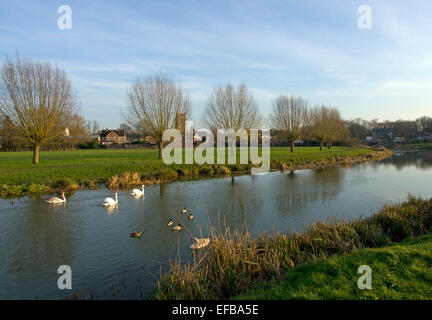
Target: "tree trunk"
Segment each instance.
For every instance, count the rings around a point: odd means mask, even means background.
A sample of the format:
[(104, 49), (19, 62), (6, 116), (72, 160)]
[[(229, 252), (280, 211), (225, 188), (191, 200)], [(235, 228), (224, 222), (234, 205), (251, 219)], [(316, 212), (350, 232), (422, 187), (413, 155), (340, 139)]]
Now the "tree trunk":
[(320, 151), (322, 151), (323, 145), (323, 141), (320, 141)]
[(40, 144), (36, 144), (34, 145), (33, 160), (33, 164), (38, 164), (39, 162), (39, 158)]
[(294, 141), (292, 141), (294, 140), (290, 141), (290, 146), (291, 152), (294, 152)]
[(162, 141), (159, 141), (158, 143), (159, 155), (159, 159), (162, 159), (162, 155), (163, 149), (164, 146)]
[(234, 141), (231, 145), (231, 154), (232, 156), (236, 156), (235, 150), (236, 146), (236, 142), (234, 139)]

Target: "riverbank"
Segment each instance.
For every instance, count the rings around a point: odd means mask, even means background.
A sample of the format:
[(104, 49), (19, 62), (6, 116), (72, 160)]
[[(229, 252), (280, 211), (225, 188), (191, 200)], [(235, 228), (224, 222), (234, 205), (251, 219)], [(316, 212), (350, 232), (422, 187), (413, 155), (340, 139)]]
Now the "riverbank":
[[(370, 217), (352, 221), (332, 221), (325, 223), (317, 223), (308, 228), (304, 233), (276, 233), (272, 235), (265, 233), (253, 240), (247, 232), (232, 231), (228, 229), (212, 230), (212, 245), (198, 257), (194, 265), (184, 265), (177, 261), (172, 261), (169, 272), (162, 274), (154, 293), (155, 299), (226, 299), (247, 292), (257, 286), (263, 287), (282, 282), (296, 267), (303, 266), (307, 268), (308, 263), (327, 260), (332, 257), (341, 256), (368, 248), (382, 248), (402, 241), (408, 238), (420, 236), (432, 232), (432, 201), (409, 197), (409, 199), (397, 205), (389, 205)], [(358, 266), (346, 265), (354, 270), (353, 282), (359, 277), (356, 273)], [(331, 276), (337, 277), (338, 273), (333, 270), (327, 270)], [(419, 264), (420, 272), (424, 272), (425, 266)]]
[[(234, 175), (249, 174), (253, 166), (249, 164), (215, 165), (165, 165), (161, 160), (157, 160), (157, 149), (123, 150), (82, 150), (41, 152), (41, 164), (35, 165), (31, 164), (31, 152), (8, 152), (0, 153), (0, 197), (17, 197), (33, 194), (44, 194), (63, 191), (72, 192), (81, 188), (98, 189), (102, 184), (112, 189), (121, 188), (128, 188), (136, 185), (162, 183), (183, 179), (195, 179), (201, 177), (207, 178)], [(321, 151), (316, 147), (298, 147), (294, 153), (283, 147), (271, 147), (271, 170), (297, 170), (342, 165), (348, 165), (360, 162), (380, 160), (391, 155), (391, 151), (383, 149), (377, 150), (349, 147), (335, 147)]]
[[(432, 299), (432, 271), (431, 267), (432, 255), (432, 234), (408, 239), (401, 243), (378, 249), (363, 249), (350, 254), (336, 257), (324, 261), (307, 263), (295, 268), (282, 280), (275, 283), (262, 284), (244, 294), (235, 297), (232, 299), (252, 300), (256, 299), (261, 300), (320, 299), (346, 299), (351, 300), (355, 299), (406, 300)], [(365, 264), (372, 269), (372, 290), (359, 290), (356, 280), (362, 275), (357, 273), (357, 268)]]
[(413, 144), (409, 144), (403, 145), (401, 146), (401, 150), (406, 150), (410, 151), (415, 150), (421, 150), (432, 151), (432, 143), (411, 143)]

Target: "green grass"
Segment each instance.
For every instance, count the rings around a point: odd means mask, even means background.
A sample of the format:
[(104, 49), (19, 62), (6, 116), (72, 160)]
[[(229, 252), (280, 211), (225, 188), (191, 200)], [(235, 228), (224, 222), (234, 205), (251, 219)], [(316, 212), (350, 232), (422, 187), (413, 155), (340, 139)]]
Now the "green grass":
[(412, 143), (410, 144), (402, 145), (402, 148), (405, 149), (413, 149), (428, 150), (432, 151), (432, 143)]
[[(43, 192), (53, 189), (60, 189), (65, 186), (90, 187), (109, 182), (114, 175), (122, 175), (128, 172), (139, 172), (143, 181), (170, 181), (182, 176), (187, 177), (194, 177), (202, 175), (212, 176), (220, 172), (220, 166), (214, 165), (165, 165), (162, 161), (157, 159), (158, 155), (157, 149), (110, 149), (102, 150), (45, 151), (40, 153), (40, 164), (32, 165), (32, 152), (0, 152), (0, 192), (1, 196), (14, 195), (20, 195), (35, 192)], [(271, 149), (271, 169), (279, 169), (281, 162), (286, 162), (294, 165), (309, 164), (319, 161), (340, 158), (351, 158), (370, 155), (373, 150), (349, 147), (334, 147), (330, 150), (324, 149), (321, 153), (318, 147), (297, 147), (294, 153), (290, 153), (289, 148), (277, 147)], [(250, 171), (251, 165), (238, 165), (226, 165), (232, 173), (246, 173)]]
[[(363, 249), (350, 254), (331, 258), (321, 262), (314, 262), (301, 265), (289, 272), (285, 278), (277, 284), (272, 283), (257, 287), (244, 294), (234, 297), (236, 299), (284, 300), (289, 299), (432, 299), (432, 233), (418, 238), (411, 238), (389, 247), (374, 249)], [(360, 290), (357, 285), (357, 280), (361, 275), (356, 273), (360, 265), (369, 265), (372, 270), (372, 289)]]

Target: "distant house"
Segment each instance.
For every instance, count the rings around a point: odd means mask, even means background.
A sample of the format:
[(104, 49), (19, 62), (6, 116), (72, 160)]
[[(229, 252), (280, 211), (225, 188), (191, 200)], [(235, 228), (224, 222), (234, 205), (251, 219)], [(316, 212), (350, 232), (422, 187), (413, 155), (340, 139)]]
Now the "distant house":
[(425, 134), (420, 134), (417, 136), (417, 140), (419, 141), (426, 142), (432, 142), (432, 134), (428, 133), (423, 133)]
[(127, 140), (126, 134), (124, 130), (119, 130), (121, 129), (113, 130), (108, 129), (98, 132), (97, 139), (100, 143), (105, 144), (125, 144)]
[(372, 129), (372, 142), (380, 145), (390, 145), (392, 141), (393, 129), (394, 128), (385, 127), (383, 128), (376, 128)]
[(395, 137), (393, 140), (393, 142), (399, 144), (406, 143), (406, 138), (404, 137)]

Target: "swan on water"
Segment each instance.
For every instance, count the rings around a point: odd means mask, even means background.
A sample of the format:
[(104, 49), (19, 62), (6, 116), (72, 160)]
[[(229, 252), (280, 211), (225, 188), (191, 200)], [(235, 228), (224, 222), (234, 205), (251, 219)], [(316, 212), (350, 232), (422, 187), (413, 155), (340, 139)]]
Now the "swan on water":
[(46, 201), (47, 203), (51, 204), (55, 204), (62, 203), (66, 202), (65, 193), (63, 192), (62, 191), (61, 196), (63, 198), (53, 197)]
[(103, 203), (102, 206), (109, 207), (109, 206), (113, 206), (118, 204), (118, 195), (119, 194), (115, 193), (115, 201), (114, 199), (109, 197), (105, 198)]
[(144, 185), (143, 183), (141, 191), (140, 189), (136, 189), (136, 188), (132, 190), (130, 194), (133, 196), (138, 197), (142, 196), (143, 194), (144, 196)]
[(176, 226), (171, 229), (173, 231), (180, 231), (181, 229), (181, 224), (180, 224)]
[(205, 247), (210, 243), (210, 239), (208, 238), (203, 238), (197, 239), (199, 238), (193, 238), (192, 240), (191, 238), (192, 244), (190, 245), (190, 249), (195, 250), (195, 249), (199, 249)]

